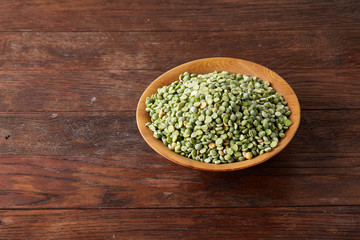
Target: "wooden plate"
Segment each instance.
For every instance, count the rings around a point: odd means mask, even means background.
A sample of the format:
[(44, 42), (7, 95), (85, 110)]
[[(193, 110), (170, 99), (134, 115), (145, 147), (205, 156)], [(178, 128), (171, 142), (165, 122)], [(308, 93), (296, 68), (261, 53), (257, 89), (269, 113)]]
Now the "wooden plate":
[[(261, 163), (269, 159), (279, 153), (290, 141), (294, 136), (298, 128), (300, 121), (300, 106), (296, 95), (287, 82), (274, 72), (265, 67), (255, 63), (239, 59), (229, 58), (206, 58), (189, 62), (176, 67), (163, 74), (150, 84), (140, 98), (137, 108), (136, 117), (139, 130), (146, 142), (158, 153), (168, 159), (178, 164), (195, 169), (207, 171), (232, 171), (247, 168)], [(209, 73), (215, 71), (227, 71), (232, 73), (258, 77), (264, 81), (266, 80), (270, 82), (272, 87), (285, 98), (292, 113), (289, 118), (293, 123), (286, 132), (286, 137), (280, 140), (278, 146), (271, 151), (251, 159), (240, 162), (225, 164), (210, 164), (199, 162), (195, 160), (184, 157), (172, 151), (159, 140), (153, 137), (153, 133), (145, 124), (151, 120), (149, 114), (145, 109), (146, 107), (145, 102), (146, 98), (157, 92), (157, 89), (178, 80), (179, 75), (185, 72), (200, 74)]]

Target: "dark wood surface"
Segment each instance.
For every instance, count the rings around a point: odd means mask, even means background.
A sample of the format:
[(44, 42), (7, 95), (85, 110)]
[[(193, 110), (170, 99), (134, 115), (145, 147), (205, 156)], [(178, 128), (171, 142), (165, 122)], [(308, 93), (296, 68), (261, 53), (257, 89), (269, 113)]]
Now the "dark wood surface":
[[(0, 2), (0, 239), (275, 239), (360, 239), (360, 1), (237, 1), (233, 0), (187, 1), (99, 1), (91, 0), (63, 1), (33, 0), (29, 1), (5, 0)], [(302, 110), (301, 124), (296, 136), (283, 152), (263, 164), (237, 172), (211, 173), (188, 169), (174, 164), (155, 153), (141, 137), (136, 127), (135, 112), (137, 101), (148, 84), (165, 71), (182, 63), (200, 58), (217, 56), (241, 58), (259, 63), (275, 71), (290, 83), (298, 96)]]

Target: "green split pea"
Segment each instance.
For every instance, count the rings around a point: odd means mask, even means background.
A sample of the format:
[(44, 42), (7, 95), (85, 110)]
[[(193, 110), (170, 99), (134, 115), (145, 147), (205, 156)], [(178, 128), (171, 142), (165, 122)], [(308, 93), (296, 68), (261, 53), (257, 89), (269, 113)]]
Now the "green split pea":
[(270, 151), (277, 146), (280, 139), (285, 137), (285, 132), (293, 124), (288, 117), (291, 113), (284, 98), (270, 86), (269, 82), (263, 81), (256, 77), (215, 71), (207, 74), (190, 74), (186, 72), (180, 75), (178, 80), (169, 85), (158, 89), (157, 93), (146, 99), (146, 109), (152, 121), (146, 124), (152, 132), (155, 138), (159, 139), (172, 150), (179, 154), (201, 162), (217, 164), (231, 163), (247, 160)]

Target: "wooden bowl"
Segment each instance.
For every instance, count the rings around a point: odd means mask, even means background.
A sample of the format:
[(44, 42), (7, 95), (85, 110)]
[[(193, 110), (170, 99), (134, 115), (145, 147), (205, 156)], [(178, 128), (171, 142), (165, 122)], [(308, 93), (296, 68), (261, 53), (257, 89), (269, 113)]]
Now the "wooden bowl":
[[(247, 168), (264, 162), (279, 153), (290, 141), (294, 136), (298, 128), (300, 121), (300, 106), (296, 95), (287, 82), (274, 72), (265, 67), (255, 63), (239, 59), (229, 58), (206, 58), (189, 62), (176, 67), (159, 76), (156, 80), (151, 83), (142, 95), (138, 103), (136, 115), (137, 123), (140, 133), (148, 144), (158, 153), (168, 159), (176, 163), (190, 168), (207, 171), (233, 171)], [(286, 132), (286, 137), (280, 140), (278, 146), (270, 151), (252, 159), (239, 162), (224, 164), (211, 164), (199, 162), (180, 155), (171, 150), (160, 140), (153, 137), (153, 133), (145, 124), (151, 120), (149, 114), (145, 109), (146, 107), (145, 102), (146, 98), (156, 93), (157, 89), (178, 80), (179, 75), (185, 72), (200, 74), (209, 73), (215, 71), (227, 71), (232, 73), (258, 77), (264, 81), (266, 80), (270, 82), (272, 87), (283, 96), (288, 103), (288, 106), (292, 112), (289, 118), (293, 123)]]

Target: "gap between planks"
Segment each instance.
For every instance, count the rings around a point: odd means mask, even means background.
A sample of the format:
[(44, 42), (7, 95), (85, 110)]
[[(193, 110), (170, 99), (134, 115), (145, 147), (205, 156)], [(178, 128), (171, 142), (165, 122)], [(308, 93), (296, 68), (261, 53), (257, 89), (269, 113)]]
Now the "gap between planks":
[[(81, 30), (67, 31), (35, 30), (19, 30), (15, 31), (7, 30), (0, 30), (0, 33), (142, 33), (140, 32), (149, 33), (179, 33), (183, 32), (190, 33), (200, 33), (198, 32), (210, 33), (215, 32), (213, 33), (226, 32), (240, 32), (251, 31), (249, 30), (229, 30), (219, 29), (217, 30), (118, 30), (96, 31), (98, 30), (90, 31), (89, 30), (83, 31)], [(272, 30), (270, 31), (285, 32), (308, 31), (326, 31), (329, 30), (324, 28), (306, 29), (308, 28), (301, 29), (301, 28), (296, 30), (290, 29), (284, 29)], [(359, 31), (359, 28), (343, 28), (339, 29), (335, 29), (337, 30), (346, 31)], [(261, 29), (252, 29), (251, 32), (269, 32), (269, 30)]]
[(157, 210), (162, 209), (160, 210), (172, 209), (176, 210), (185, 209), (268, 209), (275, 208), (279, 209), (284, 208), (317, 208), (322, 207), (326, 208), (347, 207), (359, 207), (360, 205), (346, 204), (340, 205), (292, 205), (274, 206), (270, 205), (266, 206), (213, 206), (205, 207), (201, 206), (197, 207), (191, 206), (193, 207), (135, 207), (75, 207), (53, 208), (46, 208), (48, 207), (40, 208), (4, 208), (0, 208), (0, 211), (25, 211), (42, 210), (46, 211), (47, 210), (71, 210), (75, 211), (98, 210)]

